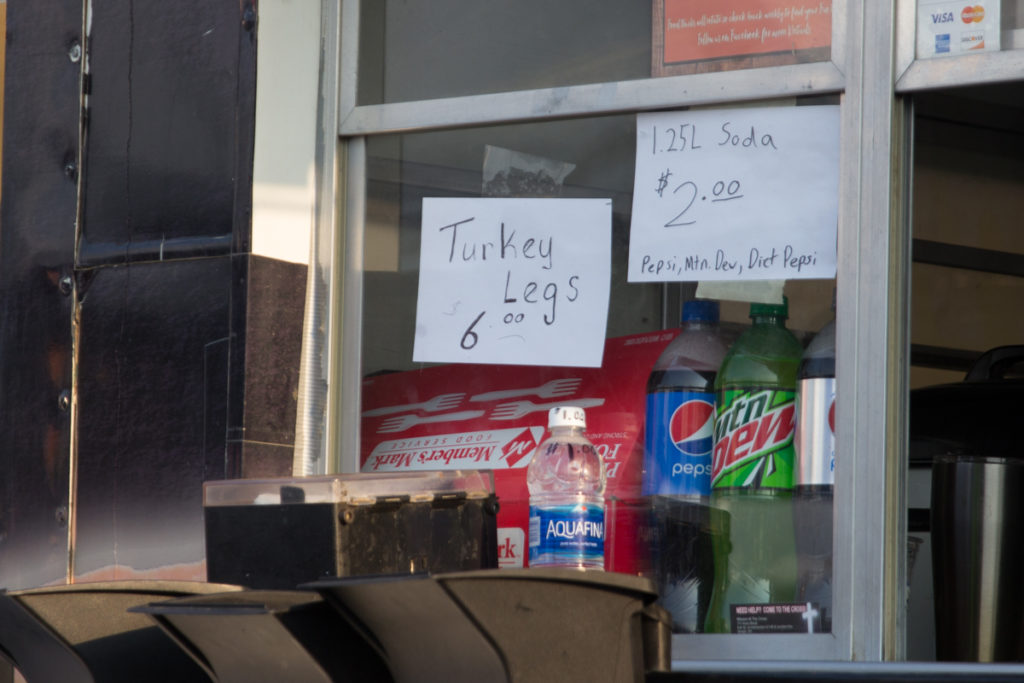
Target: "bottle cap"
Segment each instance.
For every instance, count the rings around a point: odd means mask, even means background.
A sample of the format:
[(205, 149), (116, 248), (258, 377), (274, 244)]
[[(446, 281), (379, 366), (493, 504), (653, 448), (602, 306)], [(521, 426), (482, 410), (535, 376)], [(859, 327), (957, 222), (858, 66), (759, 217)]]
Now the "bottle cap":
[(682, 314), (682, 322), (694, 321), (718, 323), (720, 315), (720, 309), (718, 301), (704, 300), (690, 300), (683, 303)]
[(788, 318), (788, 298), (783, 296), (783, 302), (780, 304), (756, 303), (751, 303), (749, 316), (750, 318), (766, 316), (773, 316), (777, 317)]
[(568, 426), (586, 428), (586, 423), (585, 410), (580, 407), (568, 405), (558, 406), (549, 410), (548, 428), (563, 426)]

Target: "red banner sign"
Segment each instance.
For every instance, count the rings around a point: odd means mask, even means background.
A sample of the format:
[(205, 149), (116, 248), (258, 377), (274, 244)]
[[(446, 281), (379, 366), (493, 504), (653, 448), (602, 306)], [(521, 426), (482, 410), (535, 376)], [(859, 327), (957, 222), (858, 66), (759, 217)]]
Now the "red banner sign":
[[(827, 57), (831, 42), (832, 21), (831, 0), (658, 0), (654, 20), (654, 76), (673, 73), (671, 66), (696, 62), (777, 54), (782, 60), (763, 64), (814, 61)], [(759, 64), (739, 63), (735, 67), (748, 68)]]
[(545, 433), (549, 408), (558, 404), (583, 406), (587, 414), (587, 434), (605, 461), (608, 477), (606, 493), (606, 569), (630, 573), (641, 572), (646, 551), (639, 536), (644, 507), (640, 496), (646, 380), (657, 357), (678, 331), (673, 330), (606, 340), (603, 368), (585, 368), (454, 364), (367, 378), (363, 384), (361, 471), (403, 471), (433, 469), (486, 469), (494, 471), (496, 491), (499, 499), (499, 565), (506, 567), (525, 566), (528, 519), (527, 465)]

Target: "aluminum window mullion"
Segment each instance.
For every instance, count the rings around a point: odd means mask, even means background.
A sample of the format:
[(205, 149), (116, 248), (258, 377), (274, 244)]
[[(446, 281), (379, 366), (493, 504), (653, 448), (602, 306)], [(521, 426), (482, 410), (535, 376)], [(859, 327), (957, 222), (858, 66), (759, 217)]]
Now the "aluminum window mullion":
[(339, 124), (339, 135), (346, 136), (392, 133), (417, 129), (457, 127), (678, 107), (840, 92), (844, 86), (844, 76), (832, 62), (816, 63), (723, 72), (529, 90), (354, 107)]
[(339, 136), (345, 137), (437, 128), (456, 127), (701, 105), (842, 92), (847, 48), (844, 41), (849, 0), (833, 0), (832, 61), (793, 65), (603, 83), (572, 85), (561, 87), (416, 101), (358, 106), (359, 0), (334, 0), (341, 3), (342, 23), (341, 84), (339, 90)]
[(849, 67), (842, 111), (840, 198), (837, 287), (837, 454), (835, 500), (834, 602), (836, 610), (833, 632), (854, 661), (876, 661), (902, 658), (904, 635), (901, 630), (906, 604), (906, 561), (905, 477), (906, 449), (906, 354), (907, 274), (909, 267), (908, 228), (897, 205), (901, 202), (899, 174), (906, 172), (894, 151), (902, 152), (901, 118), (894, 93), (896, 4), (892, 1), (862, 3), (850, 9)]
[[(333, 209), (338, 217), (330, 285), (331, 306), (327, 321), (326, 346), (328, 351), (326, 448), (329, 472), (350, 473), (359, 471), (360, 418), (362, 361), (363, 243), (365, 225), (365, 196), (366, 184), (365, 139), (336, 138), (336, 180), (339, 189)], [(324, 106), (333, 101), (337, 108), (336, 127), (357, 106), (360, 0), (323, 0), (335, 4), (338, 19), (337, 80), (335, 97), (322, 93)], [(324, 60), (331, 59), (332, 55), (324, 54)]]
[(897, 82), (912, 64), (915, 58), (916, 48), (916, 31), (917, 11), (916, 0), (897, 0), (896, 41), (896, 57), (894, 61), (894, 74)]
[(847, 44), (849, 4), (850, 0), (832, 0), (832, 28), (831, 61), (841, 73), (845, 75), (847, 71), (847, 63), (849, 46)]
[(325, 0), (325, 2), (340, 3), (340, 44), (338, 98), (338, 127), (351, 113), (356, 106), (358, 91), (358, 77), (360, 6), (359, 0)]
[(336, 135), (338, 111), (337, 105), (338, 71), (340, 64), (340, 17), (336, 0), (320, 0), (319, 79), (316, 103), (316, 119), (312, 162), (314, 198), (307, 277), (297, 395), (296, 422), (292, 472), (297, 475), (323, 474), (332, 469), (335, 415), (339, 402), (332, 391), (331, 374), (337, 355), (332, 352), (332, 337), (324, 332), (332, 324), (338, 291), (334, 281), (342, 263), (335, 255), (337, 241), (342, 233), (337, 209), (339, 189), (339, 141)]
[(917, 60), (912, 62), (896, 83), (896, 90), (901, 93), (940, 88), (1010, 82), (1024, 80), (1024, 50), (1006, 50), (998, 52), (992, 52)]
[(339, 349), (338, 373), (332, 373), (332, 378), (341, 377), (336, 410), (332, 418), (337, 430), (332, 451), (336, 458), (335, 472), (359, 472), (361, 413), (363, 285), (363, 240), (365, 228), (366, 162), (366, 141), (362, 137), (345, 140), (340, 144), (344, 167), (340, 177), (345, 189), (338, 209), (343, 215), (344, 228), (339, 251), (336, 256), (343, 267), (336, 269), (336, 287), (340, 287), (340, 312), (336, 306), (332, 315), (330, 339), (332, 348)]

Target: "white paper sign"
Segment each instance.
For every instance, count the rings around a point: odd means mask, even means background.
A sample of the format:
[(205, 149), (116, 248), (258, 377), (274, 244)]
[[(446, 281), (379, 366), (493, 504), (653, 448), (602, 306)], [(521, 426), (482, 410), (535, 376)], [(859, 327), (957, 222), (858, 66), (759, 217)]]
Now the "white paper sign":
[(628, 279), (634, 282), (797, 279), (830, 278), (835, 276), (838, 193), (839, 107), (829, 106), (744, 108), (640, 114), (637, 118), (637, 141)]
[(413, 361), (436, 362), (600, 367), (605, 341), (610, 282), (611, 248), (611, 199), (465, 198), (427, 198), (423, 199), (419, 285)]

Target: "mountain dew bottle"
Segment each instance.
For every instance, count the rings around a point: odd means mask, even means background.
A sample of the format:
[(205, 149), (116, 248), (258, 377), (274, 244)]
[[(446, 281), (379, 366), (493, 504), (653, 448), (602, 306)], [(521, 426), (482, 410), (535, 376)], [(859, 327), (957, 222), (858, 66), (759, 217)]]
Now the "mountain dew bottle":
[(802, 346), (785, 325), (788, 314), (788, 300), (779, 305), (753, 303), (750, 309), (751, 326), (738, 337), (724, 358), (715, 382), (716, 402), (710, 505), (726, 513), (713, 538), (715, 577), (705, 628), (706, 632), (776, 632), (793, 628), (774, 616), (793, 609), (762, 606), (792, 604), (795, 598), (797, 571), (792, 516), (796, 387)]

